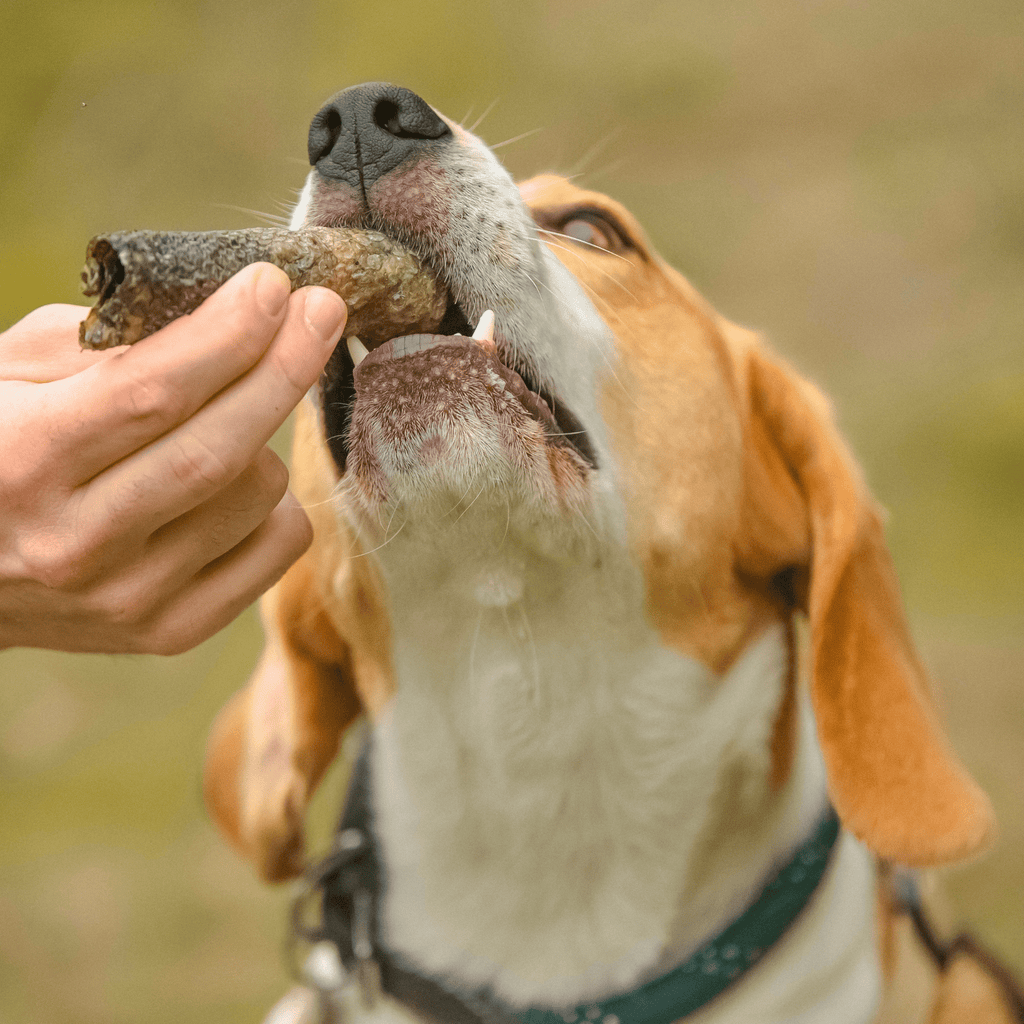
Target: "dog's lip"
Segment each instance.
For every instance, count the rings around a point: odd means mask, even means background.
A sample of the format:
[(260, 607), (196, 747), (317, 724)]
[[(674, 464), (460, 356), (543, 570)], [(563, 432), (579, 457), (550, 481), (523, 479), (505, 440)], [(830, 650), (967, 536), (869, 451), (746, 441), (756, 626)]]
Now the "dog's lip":
[(414, 356), (440, 347), (471, 349), (483, 354), (492, 370), (505, 382), (507, 392), (515, 398), (529, 415), (540, 423), (551, 440), (568, 442), (592, 468), (596, 465), (593, 451), (582, 427), (567, 410), (562, 410), (564, 423), (560, 423), (555, 411), (558, 407), (551, 396), (536, 388), (530, 386), (520, 373), (501, 358), (501, 352), (508, 347), (500, 337), (496, 343), (485, 342), (460, 334), (451, 335), (435, 334), (413, 334), (395, 338), (375, 346), (354, 367), (353, 378), (356, 382), (364, 368)]

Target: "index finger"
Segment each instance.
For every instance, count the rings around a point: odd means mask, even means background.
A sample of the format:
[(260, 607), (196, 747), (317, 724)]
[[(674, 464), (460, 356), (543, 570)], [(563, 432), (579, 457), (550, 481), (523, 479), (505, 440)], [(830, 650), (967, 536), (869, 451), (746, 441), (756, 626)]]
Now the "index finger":
[(148, 338), (75, 376), (47, 385), (45, 414), (61, 426), (60, 443), (74, 468), (73, 485), (83, 482), (187, 420), (211, 398), (248, 371), (264, 355), (283, 320), (291, 287), (286, 274), (270, 264), (254, 264), (243, 269), (200, 305), (194, 313), (182, 317)]

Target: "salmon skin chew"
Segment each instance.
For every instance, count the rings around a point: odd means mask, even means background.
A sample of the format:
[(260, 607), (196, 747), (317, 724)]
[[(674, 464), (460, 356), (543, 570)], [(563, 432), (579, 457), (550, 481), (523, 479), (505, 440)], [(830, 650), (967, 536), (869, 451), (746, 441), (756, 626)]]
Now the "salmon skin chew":
[(294, 289), (308, 285), (322, 285), (338, 293), (349, 306), (345, 337), (357, 336), (371, 345), (402, 334), (434, 331), (443, 317), (447, 302), (445, 289), (413, 253), (378, 232), (359, 229), (311, 227), (298, 230), (266, 228), (203, 232), (129, 231), (98, 236), (89, 241), (82, 276), (84, 294), (100, 297), (79, 328), (80, 344), (87, 349), (103, 349), (118, 345), (130, 345), (197, 308), (205, 298), (246, 265), (264, 260), (286, 271)]

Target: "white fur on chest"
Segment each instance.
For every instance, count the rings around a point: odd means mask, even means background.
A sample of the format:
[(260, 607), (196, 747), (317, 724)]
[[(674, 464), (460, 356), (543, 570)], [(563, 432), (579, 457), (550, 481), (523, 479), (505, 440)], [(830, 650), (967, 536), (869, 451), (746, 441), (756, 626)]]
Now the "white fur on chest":
[[(771, 630), (748, 650), (723, 679), (661, 644), (643, 617), (639, 581), (629, 573), (579, 561), (558, 564), (519, 550), (484, 568), (471, 554), (461, 564), (454, 555), (416, 585), (392, 586), (398, 695), (374, 732), (373, 803), (387, 876), (382, 918), (386, 941), (428, 973), (449, 975), (471, 986), (487, 984), (511, 1004), (576, 1003), (622, 991), (687, 953), (739, 910), (780, 855), (802, 839), (822, 802), (823, 782), (811, 764), (801, 784), (780, 795), (768, 792), (769, 742), (788, 664), (781, 627)], [(693, 875), (696, 854), (712, 843), (722, 807), (741, 812), (746, 823), (726, 842), (721, 864)]]

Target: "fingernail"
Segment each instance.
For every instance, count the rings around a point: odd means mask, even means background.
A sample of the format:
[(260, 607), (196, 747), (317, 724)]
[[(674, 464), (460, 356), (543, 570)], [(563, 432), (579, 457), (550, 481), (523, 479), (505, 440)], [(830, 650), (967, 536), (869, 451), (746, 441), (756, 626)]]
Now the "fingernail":
[(267, 316), (277, 317), (287, 302), (291, 291), (290, 283), (286, 274), (278, 268), (273, 266), (260, 266), (256, 272), (255, 291), (256, 301), (260, 308)]
[(347, 318), (347, 312), (344, 302), (338, 295), (324, 288), (314, 287), (307, 292), (305, 302), (305, 317), (310, 329), (325, 342), (336, 343), (342, 328)]

